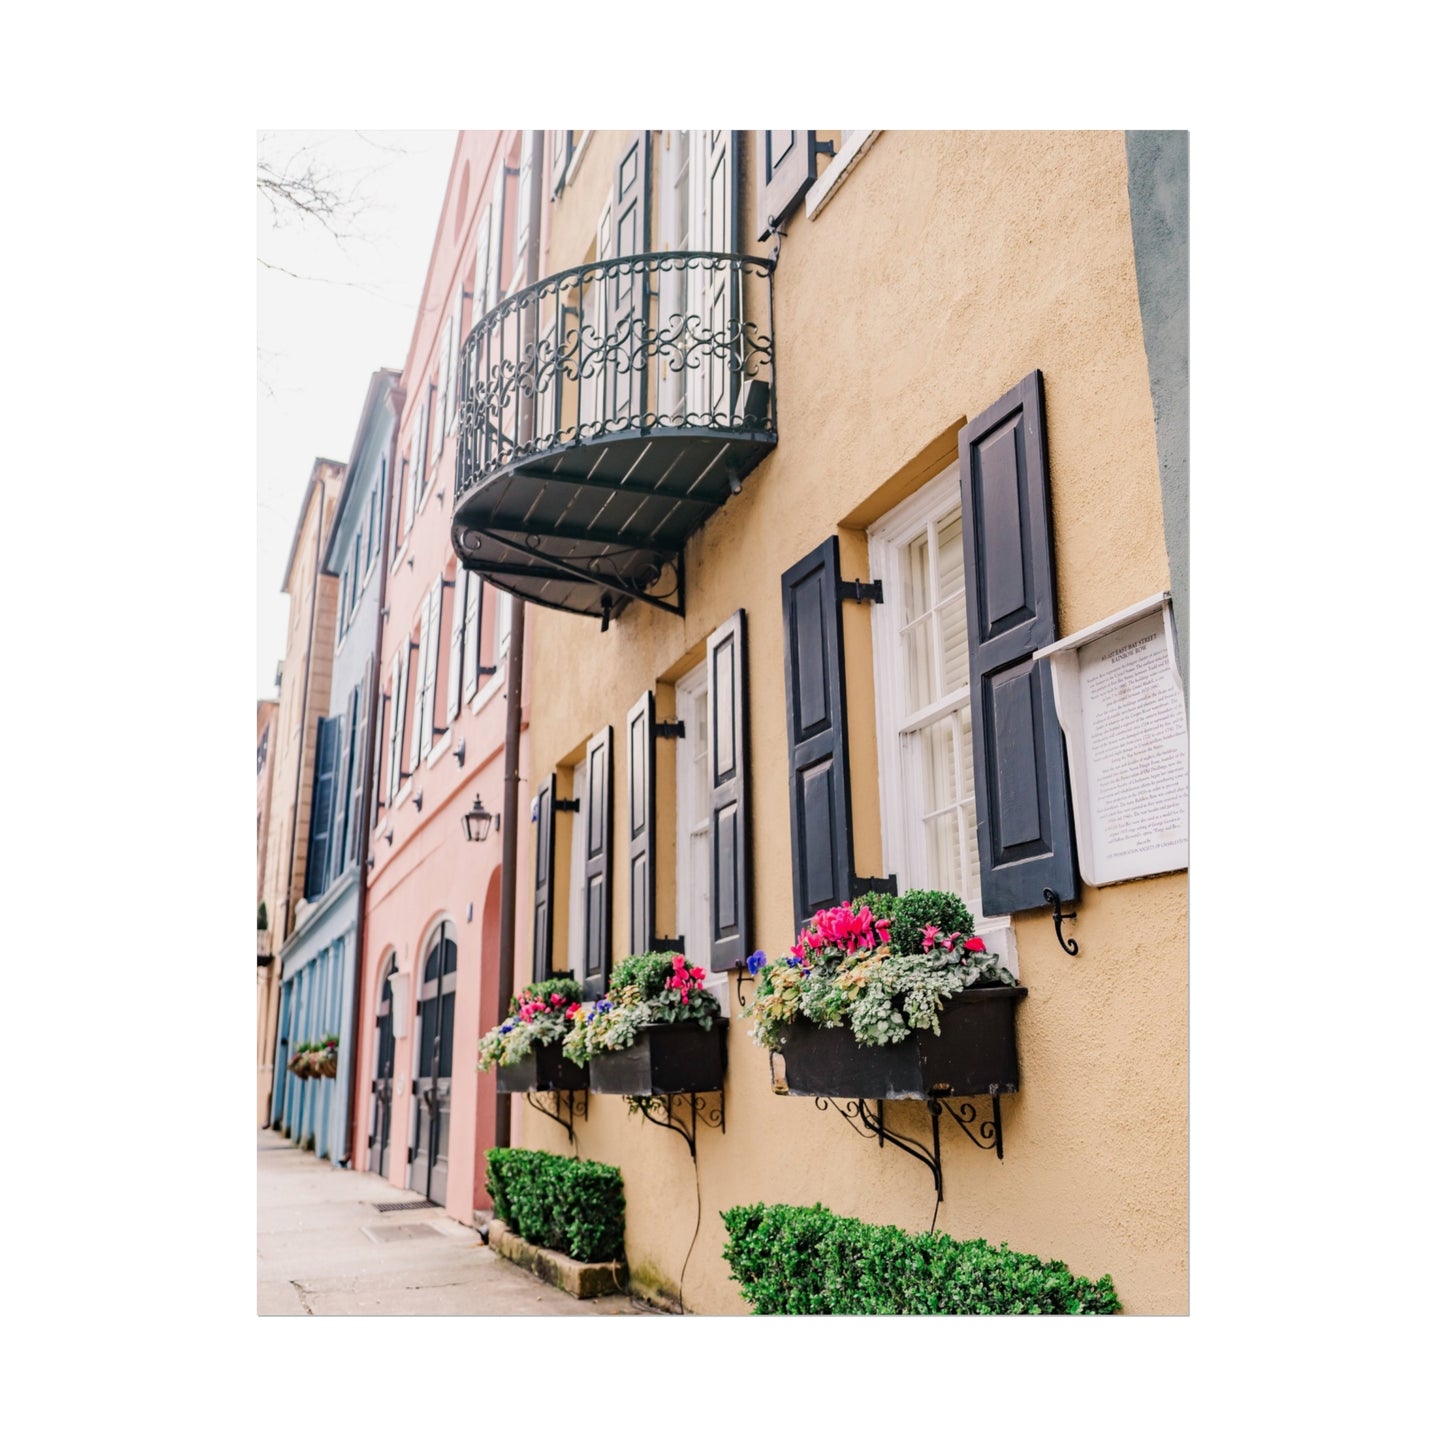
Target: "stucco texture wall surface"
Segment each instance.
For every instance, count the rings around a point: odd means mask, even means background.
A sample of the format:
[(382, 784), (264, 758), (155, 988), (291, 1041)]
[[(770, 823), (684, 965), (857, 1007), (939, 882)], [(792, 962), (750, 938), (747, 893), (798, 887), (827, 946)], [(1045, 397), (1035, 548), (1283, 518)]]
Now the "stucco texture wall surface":
[[(957, 455), (957, 430), (1037, 367), (1044, 375), (1061, 636), (1169, 586), (1150, 391), (1134, 272), (1123, 134), (883, 133), (817, 217), (793, 216), (774, 281), (779, 446), (687, 547), (685, 618), (634, 605), (603, 635), (595, 622), (535, 609), (532, 756), (537, 771), (569, 757), (601, 725), (614, 726), (616, 796), (625, 795), (625, 713), (645, 689), (676, 678), (701, 658), (707, 635), (740, 606), (749, 612), (754, 940), (774, 957), (793, 941), (780, 574), (830, 534), (840, 534), (844, 577), (868, 576), (865, 527)], [(1061, 952), (1047, 912), (1014, 916), (1025, 999), (1018, 1012), (1022, 1091), (1003, 1102), (1005, 1160), (976, 1148), (945, 1120), (941, 1230), (1057, 1258), (1088, 1276), (1111, 1273), (1128, 1312), (1187, 1311), (1187, 876), (1178, 874), (1081, 894), (1077, 958)], [(922, 1231), (935, 1206), (928, 1172), (900, 1151), (856, 1138), (835, 1115), (772, 1092), (768, 1057), (732, 1020), (724, 1132), (700, 1129), (696, 1178), (683, 1140), (628, 1115), (624, 1100), (594, 1096), (578, 1135), (580, 1154), (621, 1165), (627, 1193), (627, 1250), (634, 1278), (700, 1312), (737, 1313), (745, 1308), (723, 1261), (720, 1210), (740, 1202), (824, 1203), (838, 1212)], [(882, 872), (870, 622), (866, 607), (844, 607), (857, 871)], [(586, 244), (617, 145), (597, 134), (574, 187), (554, 203), (548, 272), (583, 259), (558, 247)], [(570, 1153), (560, 1129), (531, 1114), (519, 1123), (519, 1142)], [(627, 868), (614, 864), (614, 958), (625, 950)], [(919, 1139), (929, 1132), (923, 1103), (889, 1104), (890, 1123)], [(743, 236), (755, 235), (751, 153), (744, 150)], [(623, 809), (614, 814), (613, 858), (626, 860)], [(658, 894), (658, 931), (671, 925), (672, 899)], [(566, 934), (557, 932), (556, 966), (566, 966)]]

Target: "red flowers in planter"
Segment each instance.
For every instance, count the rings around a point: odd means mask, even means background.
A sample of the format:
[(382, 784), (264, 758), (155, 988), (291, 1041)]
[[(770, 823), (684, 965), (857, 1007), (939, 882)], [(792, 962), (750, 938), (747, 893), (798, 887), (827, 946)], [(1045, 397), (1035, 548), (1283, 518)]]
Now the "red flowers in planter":
[(679, 992), (683, 1004), (687, 1003), (691, 992), (695, 990), (701, 990), (706, 974), (702, 968), (688, 965), (685, 956), (678, 954), (673, 957), (673, 975), (667, 979), (664, 987)]

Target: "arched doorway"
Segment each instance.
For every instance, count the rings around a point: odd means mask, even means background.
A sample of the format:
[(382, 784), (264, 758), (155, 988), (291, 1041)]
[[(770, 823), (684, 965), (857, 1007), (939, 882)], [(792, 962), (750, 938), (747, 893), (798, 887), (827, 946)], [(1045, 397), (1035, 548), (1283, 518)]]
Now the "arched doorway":
[(375, 1066), (372, 1087), (373, 1102), (368, 1164), (369, 1170), (386, 1177), (389, 1169), (395, 1047), (392, 1010), (393, 1006), (392, 979), (398, 971), (394, 952), (385, 966), (381, 995), (375, 1019)]
[(412, 1086), (415, 1098), (413, 1132), (415, 1143), (408, 1186), (437, 1203), (445, 1203), (451, 1094), (457, 955), (456, 935), (451, 923), (441, 923), (429, 938), (417, 998), (417, 1054)]

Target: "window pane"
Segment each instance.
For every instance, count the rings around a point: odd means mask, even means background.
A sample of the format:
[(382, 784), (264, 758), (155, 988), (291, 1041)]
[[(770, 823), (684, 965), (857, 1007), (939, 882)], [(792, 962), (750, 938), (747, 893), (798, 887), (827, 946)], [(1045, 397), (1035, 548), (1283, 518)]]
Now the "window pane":
[(905, 624), (913, 622), (926, 613), (931, 605), (928, 560), (928, 536), (926, 532), (907, 546), (903, 561), (904, 615)]
[(921, 729), (917, 735), (920, 744), (923, 780), (923, 812), (930, 814), (957, 803), (959, 798), (954, 740), (955, 720), (952, 715)]
[(966, 687), (969, 683), (969, 655), (965, 596), (960, 592), (951, 600), (946, 602), (939, 608), (937, 616), (941, 639), (942, 670), (942, 696)]
[(904, 631), (903, 640), (905, 675), (905, 711), (911, 713), (933, 702), (938, 695), (934, 658), (931, 619), (926, 618)]
[(959, 821), (957, 809), (950, 809), (925, 821), (925, 846), (928, 887), (967, 896), (962, 875), (962, 864), (959, 841)]

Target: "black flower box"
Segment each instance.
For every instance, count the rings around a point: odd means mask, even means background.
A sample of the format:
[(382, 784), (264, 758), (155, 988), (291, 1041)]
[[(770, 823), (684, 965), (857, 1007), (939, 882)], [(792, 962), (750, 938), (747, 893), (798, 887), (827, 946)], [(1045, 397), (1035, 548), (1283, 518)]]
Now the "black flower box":
[(588, 1069), (575, 1064), (564, 1056), (561, 1040), (536, 1048), (526, 1059), (514, 1064), (499, 1066), (497, 1072), (497, 1090), (502, 1093), (523, 1093), (565, 1091), (585, 1091), (588, 1087)]
[(726, 1019), (718, 1017), (705, 1029), (696, 1023), (642, 1025), (633, 1044), (625, 1049), (598, 1054), (591, 1061), (591, 1089), (598, 1094), (645, 1096), (710, 1092), (722, 1089), (726, 1065)]
[(847, 1025), (827, 1029), (805, 1022), (791, 1024), (784, 1032), (780, 1049), (787, 1093), (807, 1096), (864, 1099), (920, 1099), (1018, 1092), (1019, 1075), (1014, 1016), (1016, 1003), (1028, 993), (1022, 986), (970, 989), (948, 1001), (939, 1016), (940, 1034), (917, 1029), (900, 1043), (876, 1046), (860, 1045)]

